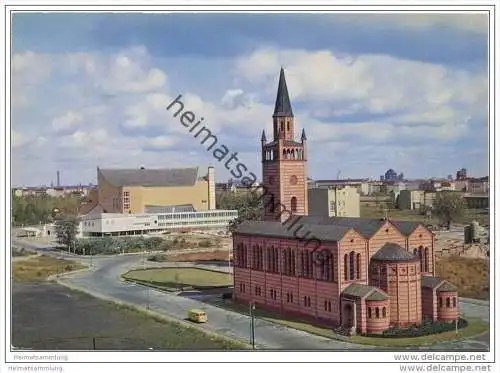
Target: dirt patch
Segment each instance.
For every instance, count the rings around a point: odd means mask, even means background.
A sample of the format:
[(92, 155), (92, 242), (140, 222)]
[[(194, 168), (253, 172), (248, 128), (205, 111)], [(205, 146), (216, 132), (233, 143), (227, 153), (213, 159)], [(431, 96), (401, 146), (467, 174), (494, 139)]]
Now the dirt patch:
[(484, 259), (455, 256), (439, 258), (436, 263), (436, 268), (437, 276), (441, 278), (449, 281), (458, 287), (459, 296), (463, 297), (489, 300), (489, 261)]
[(42, 255), (43, 256), (30, 257), (26, 257), (26, 260), (19, 260), (12, 263), (12, 271), (14, 280), (20, 282), (44, 282), (50, 276), (64, 273), (86, 268), (86, 267), (76, 262), (64, 260)]

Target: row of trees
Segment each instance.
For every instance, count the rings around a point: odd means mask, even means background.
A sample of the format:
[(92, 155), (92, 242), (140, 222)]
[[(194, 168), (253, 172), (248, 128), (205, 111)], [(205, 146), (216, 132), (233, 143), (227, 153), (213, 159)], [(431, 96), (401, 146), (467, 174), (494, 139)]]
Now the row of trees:
[(216, 195), (217, 209), (238, 210), (238, 218), (232, 220), (229, 225), (229, 230), (233, 231), (240, 222), (247, 220), (261, 220), (264, 212), (264, 204), (263, 200), (258, 192), (250, 188), (247, 192), (221, 192)]
[(56, 215), (58, 214), (76, 216), (80, 205), (80, 198), (76, 197), (52, 197), (47, 195), (37, 196), (18, 196), (12, 195), (12, 221), (14, 226), (31, 225), (46, 224), (54, 221)]

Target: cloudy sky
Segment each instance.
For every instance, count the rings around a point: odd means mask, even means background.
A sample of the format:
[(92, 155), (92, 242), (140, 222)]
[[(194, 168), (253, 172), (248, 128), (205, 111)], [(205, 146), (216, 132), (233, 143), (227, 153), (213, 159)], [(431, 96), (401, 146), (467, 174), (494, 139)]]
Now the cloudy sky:
[(488, 173), (488, 86), (487, 65), (488, 42), (487, 15), (329, 14), (16, 14), (13, 18), (12, 53), (12, 185), (50, 185), (59, 169), (63, 184), (96, 182), (96, 168), (174, 167), (216, 165), (217, 180), (227, 180), (230, 174), (165, 108), (178, 94), (182, 94), (185, 107), (204, 119), (204, 124), (260, 178), (260, 136), (263, 128), (269, 134), (280, 66), (284, 66), (296, 121), (296, 136), (305, 127), (309, 143), (309, 176), (313, 178), (335, 178), (340, 170), (342, 178), (377, 177), (390, 167), (410, 178), (448, 175), (465, 166), (472, 175), (480, 176)]

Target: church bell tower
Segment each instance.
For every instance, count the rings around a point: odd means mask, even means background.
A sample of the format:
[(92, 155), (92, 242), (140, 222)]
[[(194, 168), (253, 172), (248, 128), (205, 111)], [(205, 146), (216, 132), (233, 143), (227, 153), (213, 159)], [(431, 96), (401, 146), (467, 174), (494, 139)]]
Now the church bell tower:
[(265, 131), (262, 132), (261, 141), (263, 173), (263, 186), (269, 197), (264, 200), (265, 207), (264, 220), (285, 222), (291, 215), (308, 215), (308, 194), (306, 165), (307, 157), (307, 140), (304, 128), (299, 142), (295, 141), (295, 124), (283, 67), (280, 72), (275, 108), (273, 115), (273, 132), (271, 142), (267, 141)]

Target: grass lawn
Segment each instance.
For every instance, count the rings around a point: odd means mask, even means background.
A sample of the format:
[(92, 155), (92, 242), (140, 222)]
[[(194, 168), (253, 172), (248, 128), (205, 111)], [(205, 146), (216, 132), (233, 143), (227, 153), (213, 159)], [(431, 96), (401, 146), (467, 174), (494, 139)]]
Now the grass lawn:
[(42, 282), (46, 281), (47, 277), (59, 273), (59, 274), (85, 268), (87, 267), (75, 262), (64, 260), (42, 255), (37, 257), (27, 259), (18, 261), (12, 263), (12, 272), (14, 281), (21, 282)]
[[(461, 339), (481, 334), (489, 330), (489, 324), (479, 319), (468, 319), (468, 326), (460, 330), (457, 336), (454, 331), (412, 338), (385, 338), (357, 336), (351, 337), (337, 335), (330, 329), (324, 326), (312, 325), (307, 321), (297, 318), (293, 318), (266, 310), (256, 308), (255, 312), (255, 316), (264, 320), (287, 326), (296, 329), (328, 338), (341, 340), (349, 342), (367, 345), (382, 346), (400, 346), (398, 347), (425, 345), (433, 344), (446, 341)], [(219, 301), (213, 305), (244, 314), (249, 314), (248, 306), (240, 304), (230, 300), (225, 301)]]
[(460, 296), (471, 298), (489, 300), (489, 261), (477, 258), (469, 258), (456, 256), (440, 257), (436, 262), (436, 268), (437, 276), (443, 279), (447, 280), (456, 285)]
[(128, 306), (100, 300), (82, 292), (71, 290), (59, 285), (50, 283), (36, 284), (14, 283), (12, 297), (12, 344), (17, 347), (39, 350), (92, 350), (94, 337), (96, 350), (146, 350), (150, 348), (157, 350), (235, 350), (248, 349), (248, 345), (212, 334), (204, 332), (196, 328), (158, 317), (152, 312), (147, 313)]
[(484, 333), (488, 331), (490, 327), (489, 324), (479, 319), (469, 318), (471, 319), (467, 319), (468, 323), (467, 327), (458, 330), (458, 334), (454, 331), (449, 331), (441, 333), (411, 338), (384, 338), (372, 337), (354, 336), (350, 338), (350, 341), (361, 344), (380, 346), (396, 346), (400, 347), (422, 345), (429, 345), (448, 341), (459, 340), (476, 336)]
[(166, 262), (186, 262), (209, 261), (227, 261), (229, 255), (227, 250), (218, 250), (214, 251), (190, 252), (185, 253), (165, 254), (154, 255), (155, 259), (151, 261)]
[(31, 252), (21, 248), (22, 249), (12, 249), (11, 254), (12, 252), (12, 257), (24, 257), (34, 255), (36, 255), (36, 253)]
[(232, 285), (232, 275), (225, 273), (195, 268), (152, 268), (154, 269), (135, 270), (125, 273), (122, 277), (128, 280), (135, 281), (142, 283), (150, 283), (165, 290), (176, 290), (180, 288), (186, 289), (191, 288), (197, 289), (206, 288), (223, 287)]

